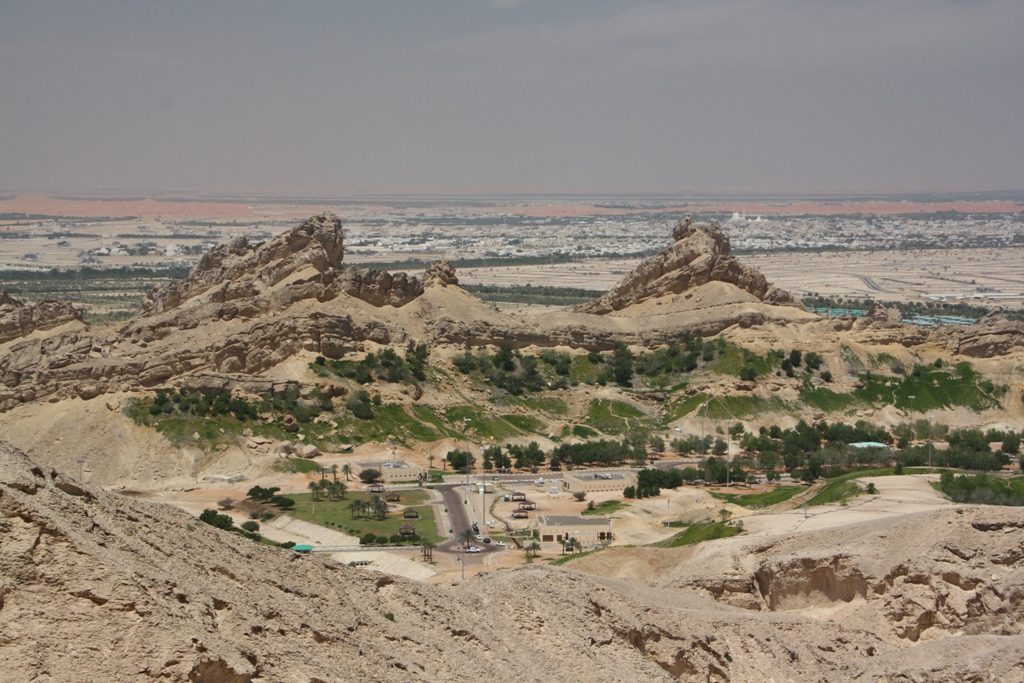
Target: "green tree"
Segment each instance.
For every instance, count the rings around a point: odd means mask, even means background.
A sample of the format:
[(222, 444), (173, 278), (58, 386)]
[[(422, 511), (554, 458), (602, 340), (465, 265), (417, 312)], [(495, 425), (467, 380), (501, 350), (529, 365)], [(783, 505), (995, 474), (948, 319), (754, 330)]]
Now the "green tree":
[(372, 484), (380, 478), (381, 474), (379, 470), (373, 469), (364, 469), (358, 475), (360, 480), (366, 484)]

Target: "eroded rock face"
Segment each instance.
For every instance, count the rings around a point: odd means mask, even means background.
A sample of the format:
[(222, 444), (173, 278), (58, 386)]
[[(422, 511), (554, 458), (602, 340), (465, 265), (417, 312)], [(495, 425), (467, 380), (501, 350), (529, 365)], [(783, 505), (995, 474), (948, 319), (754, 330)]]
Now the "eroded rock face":
[(1001, 310), (997, 309), (984, 316), (973, 325), (963, 328), (956, 342), (955, 352), (971, 357), (988, 358), (1009, 353), (1015, 348), (1024, 347), (1024, 323), (1017, 321), (1012, 322), (1006, 319)]
[(743, 264), (729, 256), (731, 246), (718, 221), (704, 226), (695, 223), (688, 215), (673, 230), (674, 244), (659, 254), (643, 262), (618, 285), (595, 302), (579, 305), (574, 310), (588, 313), (605, 314), (625, 308), (651, 298), (680, 293), (691, 288), (713, 281), (730, 283), (751, 294), (760, 300), (770, 304), (799, 306), (788, 292), (772, 287), (760, 272)]
[(1015, 349), (1024, 347), (1024, 323), (1007, 320), (1000, 309), (992, 311), (970, 326), (944, 326), (930, 330), (919, 326), (903, 323), (899, 310), (894, 307), (887, 309), (877, 301), (862, 319), (857, 320), (852, 329), (858, 341), (875, 345), (898, 344), (908, 347), (929, 343), (943, 346), (952, 353), (978, 358), (988, 358), (1009, 354)]
[(4, 343), (27, 335), (38, 330), (45, 331), (73, 321), (84, 322), (81, 311), (74, 308), (70, 302), (55, 300), (46, 300), (34, 305), (29, 305), (17, 300), (4, 291), (0, 291), (0, 343)]
[(311, 266), (321, 273), (340, 268), (343, 258), (343, 232), (340, 219), (330, 211), (311, 218), (288, 232), (259, 245), (250, 245), (244, 236), (235, 239), (230, 244), (218, 246), (204, 254), (197, 267), (183, 280), (154, 288), (143, 303), (139, 317), (155, 315), (175, 308), (187, 301), (220, 285), (211, 298), (216, 301), (223, 302), (252, 297), (306, 266)]

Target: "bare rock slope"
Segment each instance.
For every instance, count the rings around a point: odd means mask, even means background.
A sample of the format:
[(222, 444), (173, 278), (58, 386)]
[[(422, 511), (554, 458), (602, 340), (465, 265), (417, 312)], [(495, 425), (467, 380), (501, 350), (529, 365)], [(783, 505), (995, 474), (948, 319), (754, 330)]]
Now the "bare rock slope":
[(35, 305), (27, 305), (11, 297), (7, 292), (0, 290), (0, 344), (28, 335), (38, 330), (43, 331), (50, 330), (70, 322), (85, 323), (82, 313), (68, 302), (52, 300), (43, 301)]
[(661, 253), (644, 261), (615, 287), (595, 302), (578, 305), (575, 310), (589, 313), (604, 314), (622, 309), (651, 298), (674, 294), (714, 281), (729, 283), (767, 303), (796, 305), (789, 293), (771, 286), (760, 272), (743, 264), (729, 256), (731, 249), (729, 241), (717, 221), (707, 225), (697, 224), (687, 215), (673, 230), (674, 243)]
[(900, 650), (868, 631), (787, 614), (756, 613), (685, 595), (533, 565), (479, 577), (453, 588), (417, 584), (262, 545), (202, 524), (182, 511), (89, 488), (39, 464), (0, 441), (0, 637), (5, 661), (0, 679), (41, 681), (151, 680), (245, 683), (251, 681), (499, 681), (651, 681), (850, 680), (878, 657)]
[(573, 568), (615, 578), (643, 576), (650, 587), (709, 599), (756, 613), (809, 615), (867, 633), (893, 648), (849, 669), (849, 677), (858, 680), (944, 681), (949, 680), (1024, 681), (1024, 537), (1024, 510), (982, 506), (952, 506), (942, 509), (810, 532), (792, 532), (778, 536), (736, 537), (728, 541), (674, 549), (612, 549), (570, 564)]

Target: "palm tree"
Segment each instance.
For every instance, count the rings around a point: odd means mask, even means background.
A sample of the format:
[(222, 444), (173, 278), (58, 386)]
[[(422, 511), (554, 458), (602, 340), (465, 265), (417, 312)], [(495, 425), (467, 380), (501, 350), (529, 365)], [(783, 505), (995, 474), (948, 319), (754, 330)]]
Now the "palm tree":
[(472, 529), (466, 529), (461, 533), (459, 538), (463, 541), (463, 546), (469, 546), (474, 539), (475, 541), (475, 535)]
[(531, 557), (531, 552), (534, 557), (538, 555), (541, 548), (540, 544), (535, 540), (525, 547), (527, 559)]
[(582, 551), (582, 547), (581, 542), (576, 538), (574, 537), (569, 539), (568, 545), (569, 545), (572, 552), (574, 555), (578, 551)]
[(311, 496), (314, 501), (318, 500), (318, 495), (320, 491), (320, 487), (319, 483), (315, 481), (308, 482), (308, 487), (311, 492)]
[(432, 554), (433, 550), (437, 545), (429, 539), (423, 539), (421, 543), (422, 551), (425, 561), (433, 564)]
[(352, 515), (352, 518), (355, 519), (357, 515), (361, 516), (364, 506), (363, 501), (357, 500), (352, 500), (348, 507)]
[(435, 456), (433, 454), (429, 454), (427, 458), (428, 462), (428, 470), (433, 468), (433, 461), (435, 460)]
[(347, 485), (343, 482), (337, 482), (334, 486), (337, 492), (338, 499), (344, 500), (346, 497)]
[(352, 473), (352, 466), (346, 463), (341, 467), (341, 471), (345, 476), (346, 481), (349, 481)]
[(337, 482), (338, 465), (336, 464), (332, 464), (331, 466), (331, 470), (333, 477), (334, 482)]

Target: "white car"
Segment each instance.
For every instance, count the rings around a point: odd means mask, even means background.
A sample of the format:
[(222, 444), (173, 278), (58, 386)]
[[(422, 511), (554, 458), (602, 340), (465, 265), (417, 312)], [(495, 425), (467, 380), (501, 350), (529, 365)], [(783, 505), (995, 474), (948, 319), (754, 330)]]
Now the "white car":
[(470, 546), (467, 550), (467, 552), (472, 553), (480, 553), (481, 551), (480, 547), (474, 546)]
[(507, 544), (505, 542), (499, 541), (494, 544), (498, 547), (505, 548), (507, 547)]
[(480, 534), (476, 534), (475, 537), (476, 540), (481, 541), (483, 540), (483, 536)]

